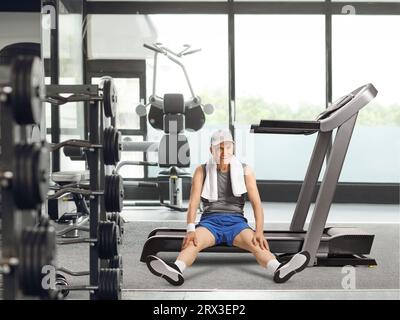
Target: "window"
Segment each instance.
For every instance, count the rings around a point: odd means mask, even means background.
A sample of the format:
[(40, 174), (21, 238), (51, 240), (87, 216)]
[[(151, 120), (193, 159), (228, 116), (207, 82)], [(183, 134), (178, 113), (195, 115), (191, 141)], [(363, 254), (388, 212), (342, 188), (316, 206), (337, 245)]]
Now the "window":
[[(206, 115), (206, 124), (199, 132), (186, 132), (191, 150), (191, 172), (200, 163), (208, 158), (208, 149), (204, 149), (204, 141), (208, 141), (210, 135), (214, 128), (228, 127), (228, 21), (226, 15), (159, 15), (89, 15), (88, 38), (89, 45), (88, 52), (90, 59), (145, 59), (147, 63), (146, 68), (146, 99), (152, 94), (153, 74), (153, 53), (143, 47), (143, 43), (161, 42), (172, 49), (178, 50), (182, 48), (184, 44), (191, 44), (193, 49), (202, 48), (200, 52), (184, 57), (184, 62), (195, 94), (201, 97), (203, 103), (209, 103), (215, 105), (215, 112), (211, 115)], [(162, 96), (166, 93), (183, 93), (186, 100), (191, 97), (190, 91), (182, 70), (175, 64), (163, 56), (158, 56), (157, 95)], [(159, 141), (164, 133), (154, 129), (147, 122), (147, 141)], [(160, 168), (154, 167), (149, 167), (149, 176), (156, 176)], [(148, 161), (155, 161), (156, 154), (149, 154)], [(132, 99), (132, 109), (136, 105)]]
[(334, 96), (342, 95), (366, 83), (372, 83), (378, 89), (378, 95), (373, 101), (360, 111), (351, 144), (341, 177), (341, 181), (366, 182), (399, 182), (400, 144), (400, 98), (398, 90), (398, 79), (400, 72), (400, 44), (397, 40), (400, 27), (400, 16), (356, 16), (333, 16), (333, 90)]
[(235, 137), (237, 141), (237, 155), (255, 170), (257, 179), (276, 180), (303, 180), (315, 139), (315, 135), (311, 136), (266, 135), (249, 133), (250, 125), (259, 123), (261, 119), (284, 119), (313, 120), (325, 107), (325, 53), (324, 16), (314, 15), (256, 15), (236, 15), (235, 20), (236, 111), (235, 128)]

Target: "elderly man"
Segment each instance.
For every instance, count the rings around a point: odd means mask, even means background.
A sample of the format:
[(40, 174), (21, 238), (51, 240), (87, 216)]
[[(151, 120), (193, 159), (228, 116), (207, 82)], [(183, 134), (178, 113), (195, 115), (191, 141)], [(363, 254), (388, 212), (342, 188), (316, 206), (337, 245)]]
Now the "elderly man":
[[(211, 136), (211, 144), (209, 149), (211, 156), (208, 162), (197, 167), (193, 176), (187, 216), (187, 233), (183, 242), (182, 249), (174, 263), (166, 262), (155, 256), (148, 256), (146, 262), (149, 269), (152, 273), (165, 279), (170, 283), (177, 286), (182, 285), (184, 281), (183, 273), (185, 269), (193, 264), (199, 252), (209, 247), (223, 243), (229, 246), (235, 246), (251, 252), (259, 263), (273, 279), (277, 283), (284, 283), (295, 274), (303, 270), (308, 264), (310, 257), (308, 252), (304, 251), (297, 254), (285, 263), (279, 263), (274, 254), (270, 252), (268, 243), (264, 236), (264, 214), (253, 171), (249, 166), (240, 162), (234, 154), (234, 142), (229, 131), (223, 130), (218, 130)], [(249, 226), (243, 212), (246, 192), (254, 212), (255, 222), (255, 231)], [(203, 205), (203, 212), (199, 223), (195, 225), (196, 212), (201, 200)]]

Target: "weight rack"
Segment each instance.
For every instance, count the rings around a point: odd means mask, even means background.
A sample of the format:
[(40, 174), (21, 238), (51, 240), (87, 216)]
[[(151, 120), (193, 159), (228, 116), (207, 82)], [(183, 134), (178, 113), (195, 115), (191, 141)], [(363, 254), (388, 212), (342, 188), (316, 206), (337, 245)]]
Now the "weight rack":
[[(115, 88), (103, 90), (103, 99), (100, 98), (100, 90), (98, 85), (81, 85), (47, 85), (47, 102), (53, 101), (54, 103), (64, 92), (72, 95), (59, 103), (61, 105), (69, 102), (84, 101), (89, 103), (85, 105), (88, 109), (89, 126), (88, 145), (99, 146), (105, 144), (103, 132), (105, 117), (112, 118), (115, 116), (116, 96)], [(104, 153), (108, 151), (98, 147), (94, 148), (89, 148), (90, 150), (86, 155), (90, 179), (89, 190), (86, 190), (90, 193), (89, 200), (89, 239), (99, 239), (99, 224), (103, 221), (107, 221), (106, 208), (104, 201), (100, 201), (101, 190), (105, 190), (105, 165), (110, 165), (104, 161)], [(100, 272), (101, 268), (108, 267), (105, 261), (100, 259), (99, 254), (99, 241), (90, 241), (89, 258), (89, 270), (90, 283), (87, 288), (98, 288), (104, 285), (99, 284), (99, 279), (105, 274)], [(91, 300), (95, 300), (105, 298), (96, 290), (89, 290)], [(64, 269), (58, 270), (74, 276), (74, 272)], [(64, 278), (62, 282), (67, 285), (66, 278), (61, 275), (60, 278)], [(78, 239), (74, 241), (68, 243), (77, 243), (81, 241)], [(120, 294), (114, 294), (113, 297), (120, 296)], [(104, 84), (112, 82), (106, 80)], [(68, 244), (67, 240), (62, 244)], [(71, 290), (75, 289), (71, 286)], [(85, 287), (78, 287), (82, 289)]]
[[(32, 261), (23, 260), (24, 245), (22, 241), (23, 235), (29, 230), (37, 236), (37, 230), (33, 229), (40, 216), (42, 196), (47, 193), (48, 180), (48, 173), (45, 169), (38, 172), (25, 171), (26, 176), (22, 175), (21, 164), (29, 164), (31, 168), (37, 165), (37, 169), (41, 168), (37, 161), (44, 160), (26, 152), (31, 147), (45, 148), (43, 144), (34, 144), (30, 142), (29, 133), (32, 125), (40, 121), (42, 106), (40, 100), (42, 92), (40, 84), (44, 82), (42, 71), (34, 68), (44, 68), (39, 58), (21, 56), (12, 63), (0, 65), (0, 114), (1, 140), (0, 171), (1, 193), (1, 210), (2, 214), (1, 229), (2, 244), (0, 267), (3, 279), (3, 299), (20, 299), (30, 296), (38, 296), (42, 294), (27, 294), (27, 285), (24, 281), (23, 271), (33, 265)], [(16, 189), (26, 183), (27, 190), (32, 192), (24, 197)], [(24, 112), (35, 116), (28, 120), (24, 118)], [(25, 150), (25, 153), (18, 153), (17, 150)], [(14, 79), (25, 79), (25, 83)], [(31, 83), (33, 79), (37, 80), (36, 84)], [(24, 154), (30, 157), (17, 157)], [(35, 189), (38, 184), (42, 190)], [(34, 179), (40, 179), (35, 185)], [(34, 199), (33, 205), (29, 200)], [(55, 251), (50, 252), (55, 256)], [(47, 169), (49, 164), (45, 163)]]

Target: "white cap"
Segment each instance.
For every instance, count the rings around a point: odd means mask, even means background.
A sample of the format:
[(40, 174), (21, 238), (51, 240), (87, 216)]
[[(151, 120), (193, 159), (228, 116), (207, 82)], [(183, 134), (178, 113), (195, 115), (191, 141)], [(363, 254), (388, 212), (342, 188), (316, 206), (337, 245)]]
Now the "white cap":
[(215, 146), (223, 142), (234, 142), (231, 134), (230, 131), (226, 130), (222, 130), (220, 129), (213, 133), (212, 137), (211, 138), (211, 145)]

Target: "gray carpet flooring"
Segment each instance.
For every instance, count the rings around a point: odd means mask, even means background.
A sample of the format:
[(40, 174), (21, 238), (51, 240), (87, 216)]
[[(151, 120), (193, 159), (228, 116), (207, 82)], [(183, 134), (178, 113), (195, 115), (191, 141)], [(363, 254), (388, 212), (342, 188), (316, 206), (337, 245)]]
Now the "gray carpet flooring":
[[(258, 265), (251, 254), (201, 253), (194, 265), (185, 272), (185, 282), (179, 289), (185, 290), (202, 289), (216, 289), (227, 290), (231, 289), (248, 290), (333, 290), (342, 289), (342, 282), (346, 275), (341, 267), (318, 267), (308, 268), (283, 284), (276, 284), (266, 274), (265, 270)], [(398, 224), (364, 224), (357, 226), (376, 235), (371, 255), (377, 260), (378, 266), (373, 268), (361, 266), (355, 268), (355, 283), (356, 289), (400, 289), (399, 254), (399, 243), (400, 233)], [(123, 256), (124, 272), (124, 289), (176, 289), (163, 279), (156, 277), (149, 272), (145, 264), (139, 261), (143, 245), (149, 232), (156, 227), (184, 227), (183, 222), (127, 222), (125, 226), (125, 234), (121, 252)], [(58, 265), (77, 271), (88, 269), (88, 244), (77, 244), (79, 245), (58, 246)], [(68, 277), (70, 284), (83, 284), (88, 283), (88, 277)], [(159, 256), (173, 262), (177, 253), (164, 253)], [(86, 298), (86, 294), (74, 292), (70, 294), (69, 298)], [(272, 229), (285, 229), (286, 225), (274, 224)], [(348, 226), (343, 224), (334, 226)]]

